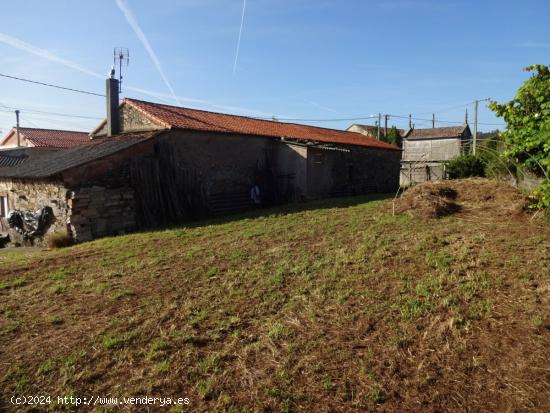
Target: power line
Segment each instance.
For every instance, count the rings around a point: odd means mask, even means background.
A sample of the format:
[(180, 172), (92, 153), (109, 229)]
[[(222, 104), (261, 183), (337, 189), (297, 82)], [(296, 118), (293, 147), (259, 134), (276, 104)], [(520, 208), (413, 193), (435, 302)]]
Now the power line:
[(5, 112), (12, 112), (17, 109), (29, 113), (35, 114), (39, 114), (64, 117), (73, 118), (87, 119), (94, 120), (100, 120), (104, 118), (100, 117), (95, 117), (82, 115), (70, 114), (55, 112), (51, 112), (21, 108), (17, 108), (4, 105), (0, 104), (0, 108), (10, 109), (6, 110), (0, 109), (0, 111)]
[[(436, 122), (439, 123), (455, 124), (460, 125), (465, 123), (463, 122), (452, 121), (446, 120), (442, 120), (436, 119)], [(477, 123), (481, 125), (498, 126), (504, 126), (504, 123), (488, 123), (479, 122)], [(413, 118), (415, 117), (411, 118), (414, 120), (428, 122), (432, 122), (432, 119), (418, 118)], [(408, 119), (409, 117), (408, 116), (396, 115), (388, 115), (391, 117), (397, 118)]]
[(251, 117), (259, 120), (263, 120), (286, 121), (299, 121), (320, 122), (324, 122), (347, 121), (351, 121), (360, 120), (373, 119), (378, 117), (370, 114), (370, 116), (350, 118), (339, 118), (317, 119), (311, 119), (289, 118), (280, 118), (275, 116), (270, 118), (268, 117)]
[(48, 83), (17, 77), (0, 73), (0, 77), (3, 77), (15, 80), (17, 80), (29, 83), (36, 84), (69, 91), (90, 95), (102, 97), (106, 95), (93, 92), (77, 89), (67, 87)]

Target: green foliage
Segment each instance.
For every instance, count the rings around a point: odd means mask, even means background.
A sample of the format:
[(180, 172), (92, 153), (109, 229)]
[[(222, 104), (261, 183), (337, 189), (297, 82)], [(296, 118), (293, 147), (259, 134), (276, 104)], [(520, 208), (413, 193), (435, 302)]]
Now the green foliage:
[(505, 143), (498, 130), (484, 134), (483, 139), (478, 143), (477, 150), (478, 148), (477, 154), (483, 161), (485, 165), (485, 176), (493, 178), (509, 178), (510, 175), (515, 176), (517, 175), (517, 162), (509, 157), (504, 157), (503, 154), (505, 150)]
[(386, 142), (397, 146), (400, 147), (402, 146), (402, 140), (401, 136), (399, 132), (395, 126), (392, 126), (385, 137), (382, 133), (381, 140), (382, 140)]
[(550, 182), (546, 179), (543, 183), (536, 188), (532, 195), (535, 201), (534, 207), (538, 209), (546, 209), (550, 212)]
[(519, 88), (515, 96), (511, 101), (501, 104), (492, 101), (489, 106), (498, 116), (503, 118), (507, 124), (507, 130), (501, 134), (506, 144), (505, 156), (515, 159), (537, 175), (544, 177), (544, 181), (537, 189), (534, 194), (538, 207), (547, 207), (550, 203), (550, 187), (548, 177), (550, 173), (550, 68), (546, 65), (533, 65), (524, 69), (529, 72), (534, 72), (530, 78)]
[(450, 179), (457, 179), (478, 176), (482, 177), (485, 176), (485, 164), (482, 158), (478, 156), (468, 154), (459, 156), (447, 162), (446, 167), (448, 175)]

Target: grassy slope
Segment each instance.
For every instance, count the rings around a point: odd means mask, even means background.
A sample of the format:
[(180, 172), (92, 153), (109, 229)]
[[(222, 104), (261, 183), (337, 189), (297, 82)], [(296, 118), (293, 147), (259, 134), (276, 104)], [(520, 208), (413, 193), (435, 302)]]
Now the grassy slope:
[(267, 211), (267, 215), (194, 227), (109, 238), (59, 251), (13, 251), (0, 253), (0, 399), (9, 410), (8, 400), (13, 393), (64, 395), (142, 395), (189, 396), (192, 402), (189, 411), (439, 411), (443, 410), (542, 411), (548, 408), (549, 390), (549, 231), (538, 229), (521, 220), (504, 223), (447, 218), (435, 221), (423, 221), (389, 214), (389, 202), (359, 198), (307, 205), (317, 210), (299, 210), (299, 206)]

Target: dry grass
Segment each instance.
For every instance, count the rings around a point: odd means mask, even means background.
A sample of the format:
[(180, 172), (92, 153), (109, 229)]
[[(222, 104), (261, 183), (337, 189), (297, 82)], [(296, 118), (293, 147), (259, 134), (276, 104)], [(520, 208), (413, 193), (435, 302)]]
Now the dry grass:
[(413, 187), (405, 192), (396, 202), (396, 211), (423, 218), (437, 218), (460, 212), (488, 214), (492, 216), (513, 216), (524, 213), (528, 210), (529, 201), (525, 195), (510, 185), (499, 181), (481, 178), (470, 178), (466, 179), (423, 183)]
[(0, 252), (0, 408), (17, 411), (7, 403), (12, 394), (188, 396), (192, 403), (186, 411), (205, 412), (526, 411), (549, 411), (550, 277), (549, 230), (534, 226), (522, 214), (506, 220), (488, 215), (482, 225), (466, 214), (427, 221), (390, 213), (392, 201), (371, 201), (366, 197), (309, 204), (310, 210), (299, 210), (299, 205), (266, 211), (266, 215), (251, 214), (235, 221), (214, 221), (192, 227), (117, 237), (51, 251)]
[(48, 234), (46, 242), (48, 248), (64, 248), (73, 245), (73, 240), (67, 233), (59, 232), (54, 232), (56, 233)]

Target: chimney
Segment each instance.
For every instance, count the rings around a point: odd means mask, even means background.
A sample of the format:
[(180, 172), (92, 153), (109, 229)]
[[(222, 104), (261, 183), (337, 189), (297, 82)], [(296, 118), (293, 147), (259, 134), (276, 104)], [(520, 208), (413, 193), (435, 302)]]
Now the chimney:
[(111, 137), (112, 136), (117, 134), (120, 132), (119, 109), (119, 80), (114, 77), (113, 70), (110, 77), (106, 81), (106, 99), (107, 121), (107, 136)]

